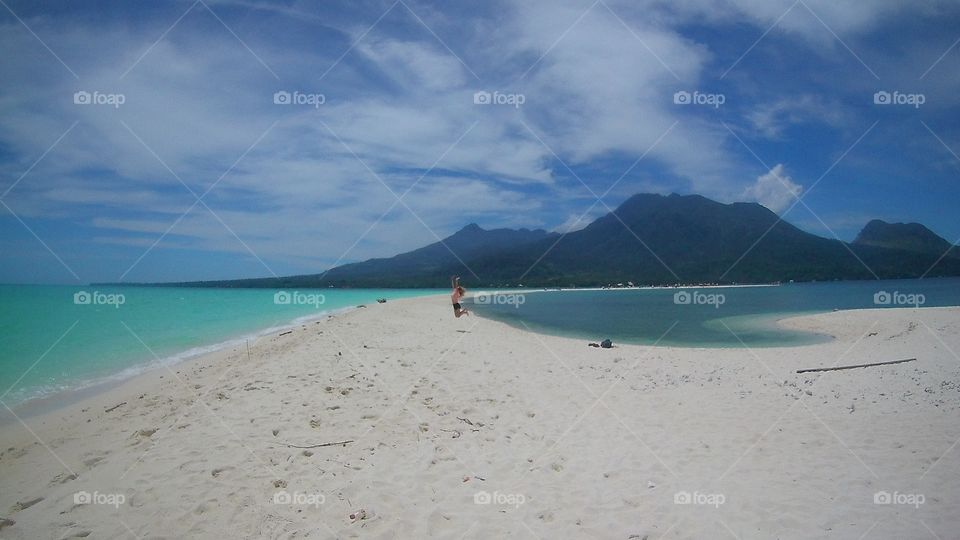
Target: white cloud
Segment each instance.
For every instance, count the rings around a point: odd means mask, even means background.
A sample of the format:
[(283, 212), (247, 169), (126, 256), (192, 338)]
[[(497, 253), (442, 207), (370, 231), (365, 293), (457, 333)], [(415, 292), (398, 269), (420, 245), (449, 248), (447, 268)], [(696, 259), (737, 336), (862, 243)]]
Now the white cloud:
[(738, 167), (726, 148), (727, 131), (715, 122), (704, 121), (672, 103), (672, 95), (679, 89), (696, 87), (711, 56), (707, 48), (689, 40), (672, 29), (651, 25), (635, 6), (597, 4), (577, 21), (589, 4), (562, 4), (558, 7), (555, 2), (526, 2), (516, 5), (512, 23), (500, 29), (498, 44), (511, 44), (513, 56), (525, 58), (518, 68), (521, 73), (543, 55), (520, 83), (528, 102), (524, 119), (553, 151), (572, 164), (618, 155), (638, 156), (649, 151), (646, 159), (664, 165), (673, 174), (685, 180), (693, 189), (713, 196)]
[(756, 131), (768, 138), (773, 139), (780, 138), (785, 130), (792, 126), (800, 124), (821, 123), (836, 127), (843, 127), (850, 117), (836, 101), (824, 97), (807, 94), (799, 94), (780, 98), (772, 102), (757, 104), (745, 113), (745, 117)]
[(439, 47), (432, 47), (419, 42), (384, 39), (376, 40), (371, 38), (359, 43), (356, 49), (364, 54), (383, 71), (395, 78), (397, 83), (402, 85), (405, 90), (431, 92), (451, 90), (461, 88), (468, 78), (472, 78), (458, 59)]
[(599, 216), (585, 216), (582, 214), (574, 213), (569, 215), (565, 221), (553, 229), (554, 232), (563, 233), (568, 233), (578, 231), (583, 229)]
[(767, 173), (758, 177), (755, 183), (747, 188), (743, 195), (746, 200), (757, 202), (775, 212), (779, 213), (791, 205), (799, 195), (803, 189), (802, 185), (795, 183), (791, 177), (785, 174), (783, 164), (777, 164)]

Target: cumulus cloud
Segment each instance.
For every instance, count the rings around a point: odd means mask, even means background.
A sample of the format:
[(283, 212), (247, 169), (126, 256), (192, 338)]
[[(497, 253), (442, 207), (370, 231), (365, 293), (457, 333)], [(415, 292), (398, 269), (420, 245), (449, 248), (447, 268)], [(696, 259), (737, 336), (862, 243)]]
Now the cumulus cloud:
[(787, 208), (792, 204), (802, 191), (802, 185), (795, 183), (792, 178), (785, 173), (783, 164), (777, 164), (767, 173), (757, 177), (756, 182), (745, 190), (744, 195), (745, 200), (757, 202), (773, 211), (778, 213)]

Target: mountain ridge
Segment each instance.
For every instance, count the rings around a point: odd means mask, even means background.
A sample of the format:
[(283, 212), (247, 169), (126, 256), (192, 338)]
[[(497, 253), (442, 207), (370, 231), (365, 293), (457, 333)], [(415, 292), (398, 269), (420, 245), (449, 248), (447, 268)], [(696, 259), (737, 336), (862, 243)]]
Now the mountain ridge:
[(959, 250), (921, 224), (890, 224), (872, 219), (852, 243), (820, 237), (795, 227), (761, 204), (749, 202), (720, 203), (699, 195), (664, 195), (642, 193), (633, 195), (612, 211), (576, 231), (563, 234), (538, 229), (485, 229), (472, 222), (446, 238), (405, 253), (337, 266), (321, 273), (286, 277), (157, 284), (171, 286), (308, 288), (317, 287), (445, 287), (451, 274), (461, 275), (469, 286), (591, 286), (622, 282), (651, 285), (703, 283), (767, 283), (772, 282), (948, 276), (960, 275), (960, 257), (954, 256)]

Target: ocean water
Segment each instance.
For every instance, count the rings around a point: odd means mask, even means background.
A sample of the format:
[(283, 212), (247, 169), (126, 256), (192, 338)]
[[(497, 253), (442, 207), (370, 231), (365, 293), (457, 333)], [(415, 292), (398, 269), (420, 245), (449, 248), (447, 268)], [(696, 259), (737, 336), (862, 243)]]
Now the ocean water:
[(530, 292), (510, 291), (472, 291), (471, 306), (479, 315), (502, 321), (517, 327), (545, 333), (575, 337), (597, 342), (607, 338), (616, 342), (694, 347), (763, 347), (813, 344), (829, 340), (829, 336), (786, 330), (776, 325), (776, 320), (787, 316), (849, 309), (913, 307), (960, 306), (960, 278), (810, 283), (773, 286), (743, 287), (537, 291)]
[(438, 290), (319, 289), (315, 290), (219, 289), (129, 287), (27, 286), (0, 285), (0, 401), (12, 406), (32, 398), (127, 377), (165, 362), (172, 363), (311, 318), (362, 304), (376, 305), (376, 298), (395, 299), (447, 292)]

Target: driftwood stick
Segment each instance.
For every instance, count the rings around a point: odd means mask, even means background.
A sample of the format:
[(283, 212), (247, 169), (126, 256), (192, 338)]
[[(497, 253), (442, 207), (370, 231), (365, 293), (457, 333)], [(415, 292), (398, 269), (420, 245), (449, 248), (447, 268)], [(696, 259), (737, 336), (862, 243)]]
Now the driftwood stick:
[(292, 448), (304, 449), (308, 449), (333, 446), (344, 445), (354, 442), (353, 440), (345, 440), (343, 441), (331, 442), (312, 445), (302, 446), (290, 444), (285, 445)]
[(826, 368), (818, 368), (797, 370), (796, 373), (819, 372), (833, 371), (877, 366), (897, 364), (918, 360), (915, 358), (898, 360), (854, 365), (841, 366)]
[(111, 407), (105, 409), (105, 412), (109, 413), (110, 412), (114, 410), (127, 403), (126, 401), (125, 401)]

